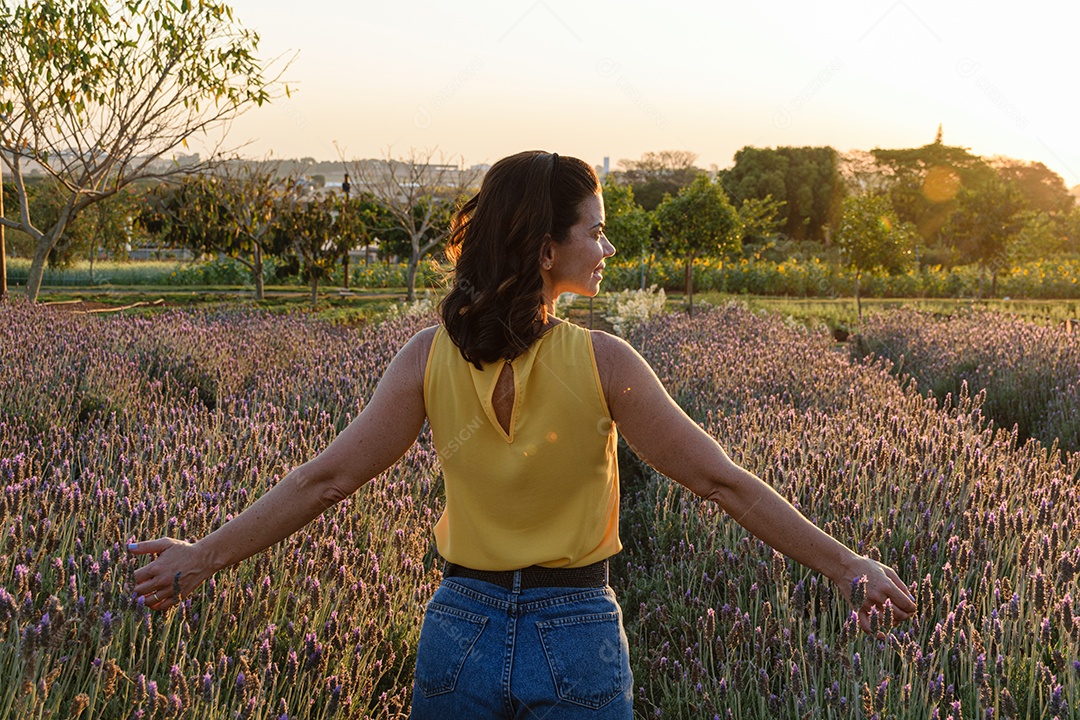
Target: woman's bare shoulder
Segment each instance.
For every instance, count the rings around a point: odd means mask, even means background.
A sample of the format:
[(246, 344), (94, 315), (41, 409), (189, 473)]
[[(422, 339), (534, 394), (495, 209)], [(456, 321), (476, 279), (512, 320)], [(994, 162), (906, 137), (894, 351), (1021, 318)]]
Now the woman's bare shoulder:
[(620, 363), (637, 354), (635, 350), (626, 341), (619, 337), (601, 330), (589, 330), (591, 337), (595, 355), (598, 363)]
[(635, 349), (628, 343), (624, 339), (601, 330), (590, 330), (594, 354), (601, 382), (610, 400), (612, 383), (625, 376), (626, 372), (643, 361)]
[(422, 329), (415, 333), (410, 342), (416, 342), (420, 344), (422, 349), (429, 349), (433, 341), (436, 334), (441, 326), (441, 324), (436, 324)]
[(426, 370), (427, 361), (436, 335), (441, 325), (437, 324), (422, 329), (416, 333), (409, 341), (403, 350), (409, 351), (412, 355), (419, 377), (422, 379)]

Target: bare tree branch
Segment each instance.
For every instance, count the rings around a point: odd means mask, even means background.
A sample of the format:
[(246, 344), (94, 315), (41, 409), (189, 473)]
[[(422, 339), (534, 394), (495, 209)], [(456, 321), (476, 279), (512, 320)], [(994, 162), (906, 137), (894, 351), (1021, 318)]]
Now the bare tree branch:
[(475, 190), (480, 174), (477, 168), (465, 168), (463, 158), (448, 163), (446, 157), (434, 148), (421, 150), (412, 147), (402, 159), (395, 159), (388, 148), (381, 160), (353, 160), (348, 165), (360, 191), (370, 193), (407, 234), (410, 240), (411, 250), (407, 265), (407, 298), (414, 301), (417, 269), (422, 258), (446, 240), (449, 233), (449, 217), (454, 207), (466, 196)]

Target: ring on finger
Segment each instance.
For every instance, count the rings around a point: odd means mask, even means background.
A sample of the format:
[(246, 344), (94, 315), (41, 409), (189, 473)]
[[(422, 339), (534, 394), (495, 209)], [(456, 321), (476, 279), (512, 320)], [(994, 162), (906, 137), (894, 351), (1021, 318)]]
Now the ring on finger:
[(152, 595), (155, 601), (155, 603), (157, 603), (161, 602), (161, 600), (158, 596), (157, 592), (155, 591)]

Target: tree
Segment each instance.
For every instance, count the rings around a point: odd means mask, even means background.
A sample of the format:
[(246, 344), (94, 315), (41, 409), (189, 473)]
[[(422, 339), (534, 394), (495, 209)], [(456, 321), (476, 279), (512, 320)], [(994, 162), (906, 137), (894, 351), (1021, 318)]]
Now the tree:
[(942, 229), (957, 205), (957, 197), (962, 188), (974, 187), (993, 178), (995, 174), (982, 158), (961, 147), (943, 145), (940, 127), (934, 142), (918, 148), (902, 149), (873, 149), (871, 153), (887, 178), (891, 203), (900, 221), (915, 223), (922, 240), (929, 245), (937, 244)]
[(738, 209), (739, 220), (743, 230), (742, 242), (744, 247), (744, 252), (749, 253), (751, 249), (760, 248), (773, 241), (779, 231), (781, 223), (779, 217), (786, 202), (773, 199), (771, 195), (767, 195), (763, 198), (744, 198)]
[[(88, 206), (116, 193), (136, 180), (191, 172), (206, 166), (195, 154), (187, 165), (166, 160), (170, 154), (187, 147), (188, 139), (227, 127), (228, 122), (249, 107), (269, 101), (276, 87), (276, 78), (266, 78), (264, 65), (255, 56), (258, 36), (236, 24), (229, 6), (208, 0), (22, 0), (0, 6), (0, 158), (13, 178), (20, 201), (19, 220), (0, 219), (1, 224), (27, 232), (36, 242), (26, 290), (31, 300), (37, 297), (45, 263), (69, 222)], [(23, 172), (32, 166), (55, 178), (65, 189), (66, 198), (54, 223), (42, 224), (30, 212)]]
[(1029, 209), (1051, 213), (1066, 213), (1073, 208), (1075, 199), (1069, 192), (1062, 177), (1039, 162), (1028, 162), (1005, 157), (990, 158), (989, 164), (995, 170), (1002, 181), (1015, 185)]
[(1064, 216), (1061, 220), (1064, 235), (1066, 239), (1066, 244), (1065, 251), (1074, 254), (1080, 254), (1080, 206), (1073, 208), (1070, 213)]
[(738, 205), (744, 200), (771, 197), (785, 203), (778, 215), (784, 234), (795, 240), (823, 241), (826, 237), (826, 229), (833, 224), (839, 212), (841, 202), (846, 192), (846, 186), (839, 172), (839, 154), (831, 147), (797, 147), (757, 148), (747, 146), (735, 153), (735, 166), (720, 173), (719, 179), (729, 197)]
[(1016, 218), (1017, 230), (1009, 243), (1009, 258), (1018, 262), (1029, 262), (1069, 253), (1071, 249), (1068, 232), (1068, 215), (1064, 213), (1051, 214), (1042, 210), (1022, 210)]
[(655, 223), (654, 216), (637, 203), (631, 186), (618, 184), (609, 176), (602, 187), (605, 211), (605, 233), (619, 252), (631, 257), (640, 258), (641, 274), (641, 289), (645, 289), (646, 275), (646, 259), (652, 247), (652, 230)]
[(656, 210), (657, 225), (666, 239), (669, 252), (685, 259), (685, 282), (689, 311), (692, 315), (693, 287), (692, 269), (694, 260), (699, 256), (740, 251), (742, 230), (737, 212), (719, 184), (702, 175), (675, 196), (667, 196)]
[(913, 224), (900, 221), (887, 196), (879, 195), (848, 196), (844, 201), (841, 218), (836, 235), (836, 241), (848, 266), (855, 270), (855, 293), (858, 315), (861, 319), (860, 279), (863, 272), (881, 268), (891, 273), (901, 272), (908, 264), (917, 231)]
[(995, 293), (997, 276), (1008, 258), (1010, 243), (1023, 225), (1024, 199), (1014, 185), (993, 178), (975, 188), (963, 188), (957, 199), (957, 207), (950, 217), (943, 233), (946, 239), (954, 244), (962, 255), (979, 263), (980, 277), (978, 296), (982, 298), (983, 280), (988, 267), (992, 276), (991, 295)]
[(310, 283), (312, 309), (317, 308), (319, 282), (331, 276), (343, 256), (349, 251), (354, 233), (352, 226), (353, 213), (343, 212), (345, 198), (336, 196), (311, 197), (295, 200), (279, 213), (273, 227), (274, 252), (284, 256), (292, 256), (297, 265), (302, 279)]
[(647, 152), (638, 160), (622, 159), (618, 161), (619, 170), (614, 173), (621, 183), (629, 184), (633, 189), (636, 200), (645, 210), (652, 211), (656, 209), (666, 194), (674, 194), (692, 182), (703, 171), (695, 166), (697, 155), (688, 151), (670, 150), (655, 152)]
[(162, 235), (172, 243), (190, 248), (197, 253), (220, 253), (236, 260), (250, 270), (257, 302), (264, 299), (264, 258), (271, 242), (271, 230), (277, 214), (285, 205), (299, 197), (300, 187), (296, 177), (280, 176), (278, 162), (251, 162), (237, 159), (221, 165), (209, 173), (185, 176), (180, 181), (161, 185), (157, 191), (155, 210), (161, 214)]
[[(126, 253), (139, 209), (140, 199), (128, 188), (98, 202), (89, 207), (70, 222), (48, 259), (49, 267), (69, 267), (78, 256), (86, 257), (89, 261), (89, 283), (94, 284), (94, 263), (99, 253), (104, 252), (114, 256), (126, 257)], [(53, 183), (48, 183), (47, 201), (52, 203), (54, 214), (63, 200), (63, 192)], [(46, 216), (46, 211), (38, 215), (42, 217)]]
[(437, 151), (411, 149), (403, 159), (394, 159), (389, 154), (382, 160), (354, 161), (350, 163), (350, 173), (362, 190), (373, 195), (395, 223), (408, 237), (409, 258), (407, 262), (407, 301), (414, 302), (417, 270), (421, 259), (444, 242), (449, 233), (452, 214), (467, 192), (473, 191), (479, 174), (477, 170), (461, 169), (461, 163), (447, 164), (440, 154), (438, 163), (432, 163)]

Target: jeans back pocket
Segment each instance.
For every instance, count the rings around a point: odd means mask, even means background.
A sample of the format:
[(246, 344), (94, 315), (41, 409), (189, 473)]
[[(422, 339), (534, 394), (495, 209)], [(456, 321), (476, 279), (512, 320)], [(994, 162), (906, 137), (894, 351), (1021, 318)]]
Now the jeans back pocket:
[(565, 701), (594, 709), (603, 707), (628, 689), (631, 683), (627, 643), (621, 625), (618, 611), (561, 618), (536, 623), (559, 698)]
[(417, 649), (415, 679), (417, 688), (427, 697), (454, 691), (459, 674), (474, 645), (488, 622), (488, 618), (482, 615), (430, 602), (426, 610)]

